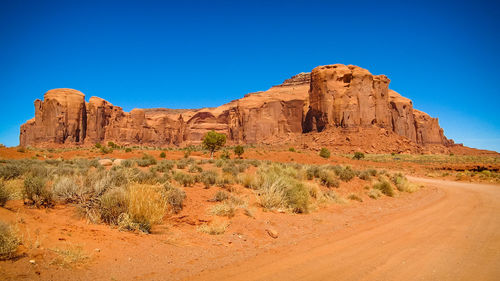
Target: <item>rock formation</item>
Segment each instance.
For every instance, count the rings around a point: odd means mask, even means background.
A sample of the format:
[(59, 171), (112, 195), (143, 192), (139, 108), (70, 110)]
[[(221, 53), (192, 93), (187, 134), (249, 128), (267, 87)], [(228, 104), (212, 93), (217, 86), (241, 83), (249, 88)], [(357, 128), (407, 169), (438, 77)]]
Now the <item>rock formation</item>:
[(420, 111), (414, 109), (411, 101), (388, 88), (390, 80), (384, 75), (372, 75), (368, 70), (355, 66), (338, 64), (317, 67), (310, 73), (301, 73), (266, 91), (248, 94), (241, 98), (215, 108), (206, 108), (193, 110), (169, 109), (134, 109), (130, 112), (124, 112), (122, 108), (114, 105), (98, 97), (91, 97), (87, 104), (83, 93), (70, 89), (56, 89), (46, 92), (43, 101), (35, 100), (35, 118), (22, 125), (20, 135), (20, 145), (25, 146), (78, 145), (90, 145), (100, 142), (112, 141), (124, 145), (137, 144), (157, 146), (199, 144), (204, 134), (211, 129), (226, 134), (230, 143), (279, 143), (283, 140), (296, 138), (306, 133), (321, 132), (330, 128), (339, 128), (345, 130), (351, 130), (382, 128), (396, 135), (404, 137), (416, 145), (439, 145), (446, 146), (453, 143), (444, 136), (437, 120)]

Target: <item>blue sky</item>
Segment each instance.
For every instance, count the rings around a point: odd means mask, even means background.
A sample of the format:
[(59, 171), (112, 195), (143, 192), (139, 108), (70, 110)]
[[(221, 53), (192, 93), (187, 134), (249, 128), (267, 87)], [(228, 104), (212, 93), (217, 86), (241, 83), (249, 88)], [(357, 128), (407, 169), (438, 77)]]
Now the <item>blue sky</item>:
[(67, 87), (81, 90), (87, 97), (99, 96), (128, 111), (135, 107), (194, 108), (219, 105), (254, 91), (265, 90), (300, 72), (309, 71), (316, 66), (335, 63), (354, 64), (368, 69), (374, 74), (386, 74), (392, 81), (389, 87), (414, 101), (414, 107), (438, 118), (448, 137), (469, 146), (500, 151), (500, 85), (499, 81), (500, 57), (500, 6), (497, 1), (419, 1), (414, 4), (386, 1), (382, 4), (375, 1), (222, 1), (10, 1), (2, 0), (0, 4), (0, 111), (0, 143), (10, 146), (18, 144), (19, 126), (34, 115), (33, 101), (50, 89)]

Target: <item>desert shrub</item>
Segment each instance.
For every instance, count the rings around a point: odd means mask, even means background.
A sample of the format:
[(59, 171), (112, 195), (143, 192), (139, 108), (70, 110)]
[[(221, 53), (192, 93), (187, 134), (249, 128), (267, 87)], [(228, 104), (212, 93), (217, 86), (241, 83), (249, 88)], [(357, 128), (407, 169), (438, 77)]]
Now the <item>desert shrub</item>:
[(52, 189), (55, 196), (58, 200), (66, 202), (74, 202), (78, 201), (79, 187), (71, 177), (61, 177), (57, 179), (53, 185)]
[(102, 220), (106, 223), (111, 224), (118, 224), (118, 219), (121, 214), (128, 212), (129, 195), (125, 189), (121, 188), (112, 188), (103, 194), (100, 198), (100, 216)]
[(220, 216), (225, 216), (230, 218), (234, 216), (236, 212), (236, 209), (234, 205), (228, 202), (224, 202), (214, 205), (210, 210), (210, 214)]
[(330, 157), (330, 151), (326, 148), (323, 147), (323, 149), (322, 147), (319, 153), (319, 156), (323, 157), (321, 158), (325, 158), (325, 159)]
[(227, 162), (223, 159), (217, 159), (215, 162), (215, 166), (220, 168)]
[(17, 231), (10, 225), (4, 222), (0, 221), (0, 260), (13, 258), (18, 246), (20, 243), (20, 239), (18, 238)]
[(337, 174), (341, 180), (347, 182), (351, 180), (356, 176), (356, 172), (353, 170), (348, 166), (346, 166), (338, 171)]
[(162, 160), (155, 166), (153, 167), (157, 170), (156, 171), (164, 173), (169, 171), (173, 169), (174, 165), (174, 161), (168, 160)]
[(334, 187), (338, 188), (340, 184), (336, 177), (334, 172), (328, 170), (322, 169), (320, 171), (319, 169), (318, 177), (323, 185), (327, 186), (328, 187)]
[(216, 192), (212, 201), (217, 202), (221, 202), (228, 199), (229, 198), (229, 194), (227, 192), (220, 190)]
[(401, 173), (395, 173), (391, 178), (392, 181), (395, 185), (398, 190), (404, 192), (412, 193), (418, 190), (418, 185), (409, 182), (407, 178)]
[(289, 150), (291, 152), (296, 152), (295, 148), (294, 147), (290, 147)]
[(311, 180), (316, 177), (319, 177), (320, 168), (318, 166), (314, 165), (310, 166), (309, 165), (306, 169), (306, 175), (308, 180)]
[(369, 190), (368, 195), (370, 198), (374, 199), (378, 199), (382, 194), (382, 192), (378, 189), (373, 189), (373, 188)]
[(166, 153), (165, 152), (161, 152), (160, 155), (161, 158), (165, 158), (166, 157)]
[(229, 150), (223, 150), (220, 155), (220, 159), (224, 159), (226, 160), (230, 159), (230, 157), (231, 155)]
[(5, 185), (6, 184), (2, 181), (0, 181), (0, 207), (1, 207), (5, 206), (6, 202), (10, 199), (10, 193)]
[(102, 147), (101, 143), (97, 143), (93, 146), (95, 146), (95, 148), (100, 149)]
[(176, 182), (177, 180), (177, 182), (185, 187), (192, 186), (195, 182), (195, 177), (192, 175), (181, 172), (175, 172), (173, 177)]
[(194, 164), (190, 165), (190, 166), (188, 170), (191, 173), (199, 173), (203, 171), (202, 167), (199, 166), (195, 164)]
[(255, 167), (259, 167), (261, 163), (259, 160), (253, 159), (254, 160), (249, 160), (245, 162)]
[(353, 156), (353, 159), (359, 160), (364, 158), (365, 157), (364, 153), (360, 152), (355, 152)]
[(183, 203), (186, 197), (185, 191), (180, 188), (169, 184), (165, 184), (164, 186), (165, 188), (164, 197), (167, 205), (171, 212), (175, 214), (180, 212), (183, 208)]
[(302, 183), (296, 182), (292, 187), (286, 190), (286, 195), (287, 203), (288, 207), (292, 209), (293, 212), (298, 213), (307, 213), (309, 209), (309, 205), (310, 197), (309, 192)]
[(228, 222), (213, 222), (209, 224), (204, 224), (200, 225), (197, 229), (199, 232), (206, 233), (212, 235), (219, 235), (224, 233), (229, 224)]
[(111, 147), (101, 146), (100, 148), (100, 152), (104, 154), (112, 153), (113, 152), (113, 148)]
[(125, 151), (127, 153), (132, 152), (132, 148), (126, 148)]
[(373, 185), (373, 188), (376, 189), (380, 190), (382, 193), (388, 196), (393, 197), (395, 194), (394, 190), (391, 185), (387, 180), (383, 179), (381, 179), (381, 180)]
[(188, 164), (186, 161), (180, 160), (176, 163), (177, 170), (178, 169), (185, 169)]
[(234, 183), (234, 178), (232, 174), (224, 173), (217, 175), (216, 184), (218, 186), (224, 188)]
[(207, 171), (203, 171), (200, 175), (200, 181), (204, 184), (205, 188), (208, 188), (216, 183), (218, 175), (217, 171), (209, 170)]
[(255, 189), (257, 186), (258, 185), (256, 177), (254, 174), (244, 173), (242, 173), (238, 175), (237, 179), (240, 184), (247, 188), (251, 188)]
[(23, 153), (27, 152), (26, 151), (25, 147), (20, 146), (17, 148), (17, 152)]
[(108, 147), (115, 148), (113, 149), (119, 148), (119, 146), (113, 142), (111, 141), (108, 142)]
[(231, 162), (229, 163), (228, 163), (222, 167), (222, 171), (223, 173), (227, 173), (232, 175), (235, 176), (240, 172), (238, 168), (235, 164)]
[(240, 145), (236, 145), (238, 146), (234, 147), (234, 151), (235, 155), (237, 155), (240, 159), (241, 157), (244, 153), (244, 147)]
[(345, 199), (339, 196), (336, 192), (332, 190), (327, 190), (323, 195), (322, 199), (325, 201), (330, 202), (334, 202), (338, 204), (342, 204), (346, 203)]
[(352, 193), (348, 195), (347, 198), (351, 200), (362, 202), (363, 202), (363, 200), (359, 195)]
[(138, 166), (142, 167), (146, 167), (151, 165), (155, 165), (157, 162), (155, 158), (152, 155), (148, 154), (143, 154), (143, 157), (140, 159), (136, 159)]
[(21, 177), (24, 173), (25, 171), (22, 166), (22, 165), (15, 163), (7, 163), (7, 164), (0, 166), (0, 178), (7, 180), (13, 179)]
[(153, 184), (157, 183), (159, 178), (156, 172), (152, 171), (145, 172), (140, 170), (137, 170), (135, 174), (132, 178), (132, 181), (143, 184)]
[(140, 230), (149, 234), (152, 225), (161, 221), (165, 213), (166, 203), (160, 191), (161, 187), (153, 185), (133, 184), (130, 188), (129, 194), (128, 213), (132, 222), (138, 224)]
[(320, 187), (315, 183), (305, 182), (304, 185), (308, 191), (311, 198), (318, 199), (322, 197), (323, 196), (323, 192), (322, 192)]
[(37, 207), (51, 207), (53, 204), (53, 195), (51, 191), (46, 187), (46, 180), (40, 177), (28, 176), (24, 182), (24, 189), (23, 196), (27, 204), (35, 205)]
[(371, 179), (371, 176), (369, 172), (367, 171), (363, 171), (359, 173), (358, 177), (363, 180), (367, 181)]

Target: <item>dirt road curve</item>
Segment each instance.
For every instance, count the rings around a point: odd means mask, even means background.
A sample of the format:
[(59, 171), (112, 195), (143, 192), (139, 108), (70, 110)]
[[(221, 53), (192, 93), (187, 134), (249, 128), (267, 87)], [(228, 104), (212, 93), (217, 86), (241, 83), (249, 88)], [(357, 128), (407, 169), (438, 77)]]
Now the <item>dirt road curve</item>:
[(307, 241), (287, 249), (280, 249), (259, 255), (242, 263), (232, 265), (188, 279), (193, 280), (385, 280), (500, 280), (500, 186), (445, 181), (415, 178), (409, 178), (413, 181), (425, 183), (431, 186), (439, 186), (446, 194), (442, 200), (418, 210), (389, 217), (340, 232)]

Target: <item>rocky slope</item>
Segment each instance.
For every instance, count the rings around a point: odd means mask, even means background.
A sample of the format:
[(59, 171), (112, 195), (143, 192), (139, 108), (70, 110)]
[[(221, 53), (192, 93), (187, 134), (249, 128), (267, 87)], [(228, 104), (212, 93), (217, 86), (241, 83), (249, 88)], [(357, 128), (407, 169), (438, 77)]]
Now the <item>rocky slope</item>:
[(372, 75), (368, 70), (355, 66), (337, 65), (318, 66), (309, 73), (301, 73), (266, 91), (248, 94), (244, 97), (215, 108), (208, 108), (193, 110), (149, 109), (134, 109), (130, 112), (124, 112), (122, 108), (114, 105), (98, 97), (92, 97), (86, 103), (84, 93), (70, 89), (56, 89), (46, 92), (43, 101), (35, 100), (35, 118), (22, 125), (20, 135), (20, 146), (89, 145), (99, 142), (113, 141), (123, 145), (132, 144), (153, 145), (157, 146), (198, 144), (205, 133), (210, 129), (226, 134), (230, 143), (281, 143), (285, 140), (292, 142), (302, 139), (307, 135), (323, 132), (322, 138), (326, 135), (334, 139), (344, 134), (366, 130), (370, 131), (384, 129), (384, 134), (391, 134), (414, 147), (410, 151), (428, 146), (448, 147), (454, 143), (445, 137), (437, 119), (413, 108), (412, 102), (388, 88), (390, 80), (385, 75)]

